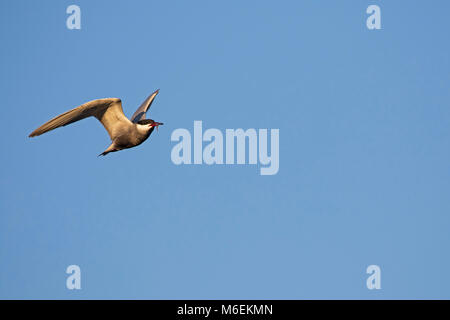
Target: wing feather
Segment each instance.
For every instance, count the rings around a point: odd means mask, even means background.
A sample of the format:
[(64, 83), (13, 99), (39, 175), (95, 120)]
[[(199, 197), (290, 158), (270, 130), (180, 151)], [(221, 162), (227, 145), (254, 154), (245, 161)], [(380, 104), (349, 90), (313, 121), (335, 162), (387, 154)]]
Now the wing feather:
[(146, 118), (146, 113), (150, 107), (152, 103), (159, 91), (159, 89), (158, 89), (149, 96), (141, 105), (136, 111), (131, 118), (132, 123), (136, 123), (140, 120), (142, 120)]
[(96, 117), (104, 126), (110, 136), (111, 140), (113, 140), (120, 124), (127, 124), (131, 125), (131, 122), (124, 116), (120, 99), (116, 98), (107, 98), (105, 99), (99, 99), (88, 102), (80, 106), (66, 112), (50, 120), (32, 132), (28, 137), (35, 137), (52, 130), (92, 116)]

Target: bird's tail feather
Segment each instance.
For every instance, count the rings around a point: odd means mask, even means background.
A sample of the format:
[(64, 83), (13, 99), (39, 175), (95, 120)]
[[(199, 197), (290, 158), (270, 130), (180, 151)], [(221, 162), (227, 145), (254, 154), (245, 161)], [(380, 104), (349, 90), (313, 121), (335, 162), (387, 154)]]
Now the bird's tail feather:
[(111, 152), (115, 152), (119, 150), (113, 145), (115, 144), (111, 144), (105, 151), (98, 155), (99, 156), (104, 156)]

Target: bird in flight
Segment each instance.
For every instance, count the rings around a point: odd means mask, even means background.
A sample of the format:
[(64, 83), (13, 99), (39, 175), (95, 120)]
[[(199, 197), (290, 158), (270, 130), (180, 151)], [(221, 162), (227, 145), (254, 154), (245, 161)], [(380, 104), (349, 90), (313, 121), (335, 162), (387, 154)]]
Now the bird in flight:
[(104, 156), (109, 153), (131, 148), (139, 145), (144, 142), (159, 125), (163, 125), (163, 123), (157, 122), (151, 119), (146, 119), (146, 114), (159, 91), (159, 88), (149, 96), (136, 111), (129, 120), (124, 114), (122, 107), (121, 100), (117, 98), (109, 98), (93, 100), (66, 112), (50, 120), (32, 132), (28, 137), (35, 137), (52, 130), (92, 116), (98, 119), (102, 124), (108, 133), (112, 142), (110, 146), (98, 156)]

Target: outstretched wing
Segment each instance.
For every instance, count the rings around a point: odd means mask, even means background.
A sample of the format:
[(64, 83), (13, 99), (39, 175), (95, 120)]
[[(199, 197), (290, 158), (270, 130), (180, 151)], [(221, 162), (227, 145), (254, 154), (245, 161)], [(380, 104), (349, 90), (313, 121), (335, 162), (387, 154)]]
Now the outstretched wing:
[(159, 91), (159, 89), (158, 89), (148, 97), (136, 111), (131, 118), (131, 120), (133, 123), (137, 123), (140, 119), (141, 120), (145, 119), (146, 115), (146, 113), (150, 107), (152, 103)]
[(93, 116), (97, 118), (103, 125), (107, 131), (111, 139), (114, 140), (114, 138), (123, 126), (133, 125), (124, 115), (120, 99), (116, 98), (107, 98), (105, 99), (99, 99), (88, 102), (78, 107), (64, 113), (50, 120), (32, 132), (28, 137), (34, 137), (62, 126), (65, 126), (74, 122)]

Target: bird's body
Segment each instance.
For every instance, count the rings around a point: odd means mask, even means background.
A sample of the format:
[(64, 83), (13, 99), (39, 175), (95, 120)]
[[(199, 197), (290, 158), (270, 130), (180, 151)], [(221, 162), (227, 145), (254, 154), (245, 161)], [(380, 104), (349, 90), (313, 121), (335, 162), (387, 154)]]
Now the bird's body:
[(150, 107), (159, 90), (155, 90), (136, 111), (130, 120), (124, 115), (122, 107), (121, 100), (117, 98), (110, 98), (93, 100), (60, 115), (47, 122), (37, 129), (32, 132), (29, 137), (37, 136), (59, 127), (64, 126), (91, 116), (97, 118), (105, 128), (111, 139), (112, 143), (101, 155), (105, 155), (109, 153), (138, 146), (146, 140), (151, 134), (155, 128), (163, 124), (149, 119), (145, 119), (146, 113)]
[(150, 136), (154, 129), (154, 127), (150, 127), (150, 130), (146, 125), (132, 123), (131, 125), (124, 125), (120, 127), (115, 136), (111, 144), (101, 155), (105, 155), (110, 152), (113, 152), (134, 147), (139, 145), (142, 143)]

